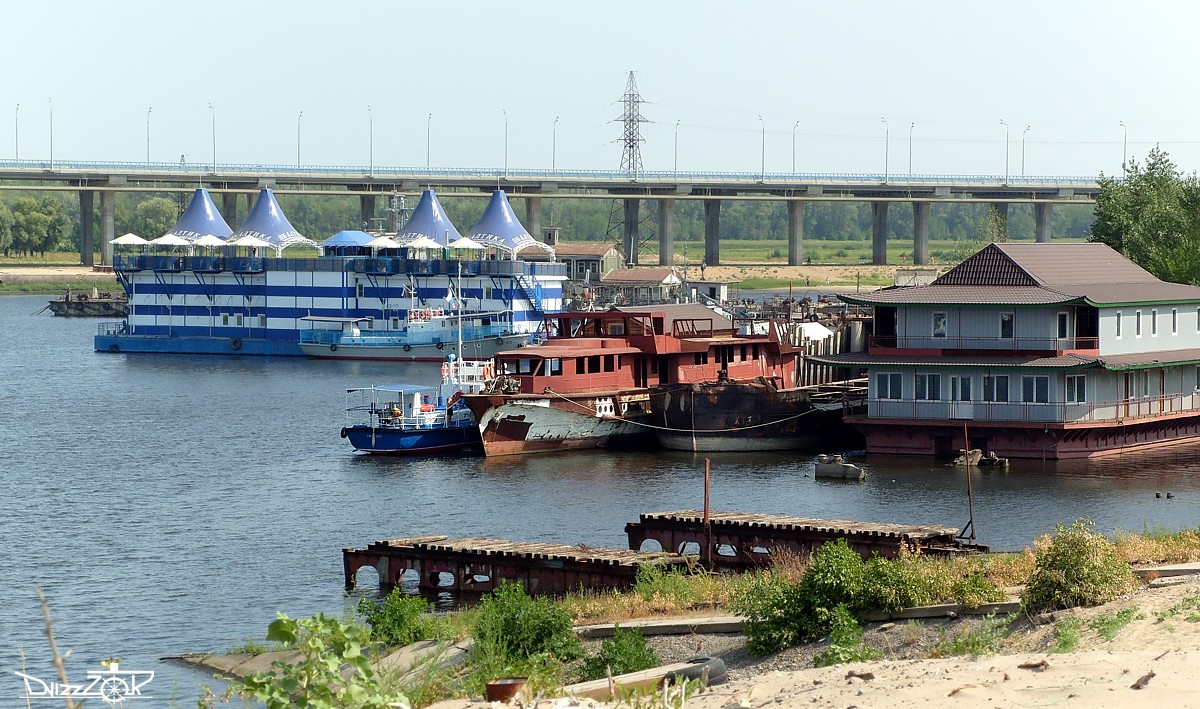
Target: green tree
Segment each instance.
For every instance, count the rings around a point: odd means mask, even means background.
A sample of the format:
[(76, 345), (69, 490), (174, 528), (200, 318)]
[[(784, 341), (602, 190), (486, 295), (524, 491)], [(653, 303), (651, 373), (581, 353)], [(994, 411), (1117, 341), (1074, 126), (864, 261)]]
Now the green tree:
[(161, 197), (155, 197), (138, 203), (134, 209), (131, 224), (131, 231), (148, 239), (152, 239), (162, 235), (174, 226), (179, 216), (175, 202), (169, 198)]
[(20, 197), (13, 202), (11, 209), (13, 219), (12, 232), (12, 249), (19, 255), (30, 255), (39, 250), (51, 226), (52, 218), (40, 210), (37, 200), (31, 197)]
[(1196, 284), (1200, 282), (1200, 195), (1200, 188), (1195, 175), (1184, 176), (1164, 152), (1156, 147), (1149, 154), (1144, 165), (1131, 160), (1125, 180), (1101, 176), (1091, 240), (1109, 245), (1158, 277), (1168, 281)]
[(2, 251), (5, 257), (9, 257), (13, 241), (13, 235), (12, 230), (14, 222), (14, 218), (12, 212), (5, 205), (0, 204), (0, 251)]

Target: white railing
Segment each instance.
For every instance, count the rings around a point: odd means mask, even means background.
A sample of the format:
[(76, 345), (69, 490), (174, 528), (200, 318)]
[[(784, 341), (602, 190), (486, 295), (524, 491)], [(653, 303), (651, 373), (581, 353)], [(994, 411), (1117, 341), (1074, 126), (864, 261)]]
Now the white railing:
[(1059, 423), (1133, 421), (1200, 410), (1200, 391), (1186, 394), (1141, 397), (1125, 400), (1094, 402), (1065, 402), (1051, 403), (960, 401), (921, 401), (872, 398), (868, 400), (868, 418), (887, 419), (993, 421), (1002, 421)]

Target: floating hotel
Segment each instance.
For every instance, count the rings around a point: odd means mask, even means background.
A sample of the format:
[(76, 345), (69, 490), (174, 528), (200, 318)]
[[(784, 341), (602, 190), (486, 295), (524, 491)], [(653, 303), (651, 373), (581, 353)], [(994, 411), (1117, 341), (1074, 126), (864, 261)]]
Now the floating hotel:
[[(531, 246), (553, 253), (551, 247), (534, 239), (518, 221), (504, 192), (496, 190), (478, 222), (464, 239), (446, 216), (433, 190), (425, 191), (406, 224), (394, 235), (375, 237), (359, 232), (342, 232), (320, 244), (304, 237), (290, 224), (271, 190), (265, 188), (236, 232), (224, 221), (207, 191), (200, 188), (175, 226), (148, 248), (171, 244), (172, 252), (115, 256), (113, 268), (130, 299), (126, 320), (101, 324), (94, 343), (96, 351), (209, 354), (301, 355), (300, 334), (316, 320), (344, 320), (371, 332), (406, 333), (411, 313), (456, 309), (462, 316), (504, 322), (509, 332), (533, 334), (541, 327), (544, 313), (561, 309), (566, 266), (555, 261), (529, 262), (517, 259), (516, 253)], [(318, 250), (318, 256), (284, 257), (286, 249), (299, 246)]]

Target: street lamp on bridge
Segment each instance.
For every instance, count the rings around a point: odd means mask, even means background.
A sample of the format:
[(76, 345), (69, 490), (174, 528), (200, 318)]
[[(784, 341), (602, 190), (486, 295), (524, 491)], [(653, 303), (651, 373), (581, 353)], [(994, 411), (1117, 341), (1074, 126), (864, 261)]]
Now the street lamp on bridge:
[(912, 159), (913, 151), (912, 146), (913, 134), (913, 130), (915, 126), (915, 121), (910, 123), (910, 127), (908, 139), (909, 147), (908, 154), (909, 152), (908, 169), (908, 175), (910, 176), (913, 174), (912, 169)]
[(793, 126), (792, 135), (792, 175), (796, 174), (796, 130), (800, 122), (798, 119)]
[(1022, 133), (1021, 165), (1021, 176), (1024, 177), (1025, 175), (1025, 145), (1026, 135), (1031, 128), (1028, 124)]
[(556, 116), (552, 126), (552, 171), (556, 171), (556, 134), (557, 124), (559, 120), (559, 116)]
[(766, 133), (765, 128), (765, 122), (762, 116), (760, 114), (758, 117), (762, 126), (761, 157), (761, 171), (760, 182), (765, 182), (765, 137)]
[(301, 109), (298, 113), (297, 124), (297, 166), (299, 168), (301, 164), (301, 123), (303, 112)]
[(431, 127), (432, 113), (430, 112), (427, 117), (426, 163), (427, 171), (430, 167), (431, 162), (430, 157), (431, 133)]
[(1004, 184), (1006, 187), (1008, 183), (1009, 169), (1009, 127), (1005, 120), (1001, 118), (1000, 122), (1005, 128), (1006, 135), (1005, 146), (1005, 171)]
[(1122, 120), (1118, 123), (1123, 130), (1123, 147), (1122, 164), (1123, 176), (1127, 177), (1127, 127)]
[(885, 127), (885, 159), (884, 184), (887, 184), (889, 175), (889, 167), (888, 162), (889, 154), (890, 128), (885, 117), (881, 117), (881, 121)]
[(678, 143), (680, 120), (677, 120), (674, 133), (674, 173), (678, 175)]
[(15, 160), (19, 161), (19, 110), (20, 106), (17, 102), (14, 114), (14, 150)]
[(369, 125), (369, 176), (373, 176), (373, 114), (371, 106), (367, 106), (368, 111)]
[(50, 169), (53, 169), (53, 108), (52, 97), (48, 97), (49, 107), (49, 142), (50, 154), (49, 163)]
[(214, 175), (217, 170), (216, 136), (216, 118), (215, 109), (211, 101), (208, 105), (211, 112), (212, 118), (211, 122), (212, 126), (212, 168)]
[(152, 107), (148, 107), (146, 117), (146, 161), (148, 165), (151, 161), (150, 154), (150, 118), (152, 110)]
[(503, 175), (506, 180), (508, 176), (508, 121), (506, 109), (501, 109), (504, 117), (504, 170)]

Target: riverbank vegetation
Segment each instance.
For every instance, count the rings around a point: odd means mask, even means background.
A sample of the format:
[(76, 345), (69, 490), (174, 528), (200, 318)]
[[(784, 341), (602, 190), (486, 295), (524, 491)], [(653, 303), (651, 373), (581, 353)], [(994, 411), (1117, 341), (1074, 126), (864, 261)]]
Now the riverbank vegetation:
[[(530, 598), (518, 584), (504, 584), (471, 609), (438, 615), (427, 601), (395, 591), (379, 601), (364, 599), (358, 605), (358, 619), (279, 619), (270, 629), (266, 640), (300, 651), (301, 663), (315, 662), (319, 668), (277, 668), (232, 687), (230, 698), (241, 692), (271, 706), (293, 706), (315, 684), (341, 691), (308, 706), (373, 706), (376, 699), (422, 706), (445, 697), (480, 697), (487, 680), (515, 676), (528, 677), (530, 694), (549, 693), (570, 682), (656, 666), (661, 660), (640, 632), (622, 629), (598, 648), (581, 645), (572, 628), (576, 625), (664, 616), (671, 617), (733, 613), (745, 616), (746, 647), (756, 656), (827, 638), (811, 656), (816, 666), (876, 658), (880, 650), (863, 639), (861, 619), (874, 612), (955, 601), (972, 609), (1019, 595), (1023, 614), (995, 615), (923, 638), (929, 628), (909, 622), (898, 632), (902, 645), (924, 647), (924, 657), (999, 653), (1019, 630), (1035, 627), (1034, 617), (1046, 610), (1097, 605), (1129, 593), (1140, 585), (1130, 565), (1200, 561), (1200, 535), (1196, 531), (1099, 534), (1088, 520), (1060, 526), (1022, 552), (940, 558), (905, 551), (893, 559), (863, 559), (842, 541), (826, 543), (807, 560), (793, 554), (780, 554), (772, 567), (737, 575), (714, 574), (698, 569), (643, 568), (629, 591), (582, 591), (555, 598)], [(460, 664), (431, 662), (401, 678), (371, 664), (389, 648), (427, 639), (469, 648)], [(1046, 650), (1070, 651), (1084, 632), (1110, 639), (1143, 614), (1134, 607), (1083, 621), (1060, 620), (1051, 627)], [(348, 665), (352, 668), (351, 687), (316, 670)]]

